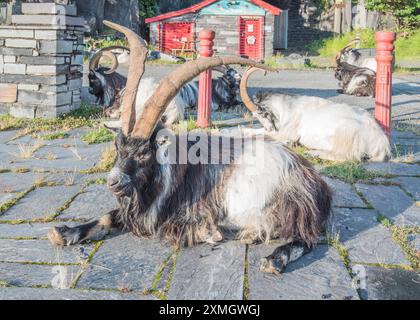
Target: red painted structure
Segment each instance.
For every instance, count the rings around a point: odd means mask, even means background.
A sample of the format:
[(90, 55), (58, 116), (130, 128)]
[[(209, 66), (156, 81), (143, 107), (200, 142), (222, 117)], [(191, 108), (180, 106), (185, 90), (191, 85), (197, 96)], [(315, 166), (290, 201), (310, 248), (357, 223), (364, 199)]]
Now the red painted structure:
[(238, 52), (240, 56), (246, 57), (251, 59), (260, 60), (263, 58), (264, 54), (264, 32), (263, 34), (264, 19), (263, 17), (241, 16), (239, 19), (239, 45)]
[(183, 49), (188, 50), (192, 49), (194, 38), (194, 27), (193, 23), (189, 22), (164, 22), (163, 25), (162, 35), (161, 50), (166, 53), (172, 54), (174, 49)]
[(375, 118), (381, 126), (388, 137), (388, 139), (391, 139), (391, 116), (392, 94), (392, 62), (394, 57), (393, 53), (394, 49), (394, 43), (396, 36), (394, 32), (376, 32), (375, 34), (377, 67), (376, 84), (375, 113)]
[[(211, 122), (212, 83), (212, 73), (211, 69), (200, 74), (199, 81), (198, 105), (197, 120), (196, 127), (205, 128), (209, 126)], [(203, 29), (199, 34), (200, 44), (200, 57), (204, 58), (213, 56), (213, 41), (215, 37), (215, 32), (207, 29)]]
[[(146, 19), (145, 21), (147, 24), (171, 18), (176, 17), (189, 13), (195, 13), (199, 11), (205, 7), (210, 5), (214, 3), (219, 0), (206, 0), (194, 5), (187, 8), (176, 11), (170, 12)], [(248, 0), (251, 2), (265, 9), (275, 15), (279, 15), (281, 11), (280, 9), (261, 0)]]

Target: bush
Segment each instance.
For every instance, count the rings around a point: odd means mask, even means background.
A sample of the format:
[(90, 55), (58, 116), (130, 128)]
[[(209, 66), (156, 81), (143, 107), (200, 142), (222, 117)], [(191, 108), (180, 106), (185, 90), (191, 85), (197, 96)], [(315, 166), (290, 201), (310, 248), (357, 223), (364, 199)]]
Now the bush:
[[(374, 30), (365, 29), (363, 30), (355, 30), (346, 33), (338, 37), (332, 37), (317, 41), (315, 41), (308, 46), (309, 51), (313, 54), (318, 54), (324, 57), (333, 57), (352, 40), (356, 38), (356, 34), (360, 32), (361, 42), (360, 48), (375, 48), (374, 34)], [(417, 30), (413, 31), (406, 37), (397, 37), (395, 44), (395, 52), (396, 60), (403, 58), (420, 58), (420, 29)]]
[(398, 29), (414, 29), (420, 27), (420, 1), (416, 0), (366, 0), (366, 8), (369, 10), (374, 10), (380, 12), (384, 12), (392, 14), (396, 20)]
[(316, 54), (327, 57), (333, 57), (344, 47), (351, 41), (355, 39), (358, 33), (360, 34), (361, 43), (360, 48), (371, 48), (375, 46), (374, 35), (374, 31), (367, 29), (362, 30), (354, 30), (346, 33), (337, 37), (332, 37), (321, 40), (313, 41), (308, 47), (311, 53)]

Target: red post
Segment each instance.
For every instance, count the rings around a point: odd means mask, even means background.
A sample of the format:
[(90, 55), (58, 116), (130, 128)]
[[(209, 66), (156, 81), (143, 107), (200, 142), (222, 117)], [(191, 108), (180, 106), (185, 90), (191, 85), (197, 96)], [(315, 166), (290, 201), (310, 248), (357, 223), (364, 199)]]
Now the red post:
[[(196, 127), (205, 128), (209, 126), (211, 122), (211, 111), (212, 96), (211, 98), (212, 90), (212, 73), (211, 69), (200, 74), (199, 81), (198, 105), (197, 120)], [(203, 29), (199, 34), (200, 44), (200, 57), (209, 57), (213, 56), (213, 40), (215, 37), (215, 32), (207, 29)]]
[(376, 82), (375, 114), (375, 118), (381, 126), (388, 137), (389, 141), (391, 138), (391, 115), (392, 93), (392, 65), (395, 36), (395, 32), (384, 32), (375, 32), (377, 69)]

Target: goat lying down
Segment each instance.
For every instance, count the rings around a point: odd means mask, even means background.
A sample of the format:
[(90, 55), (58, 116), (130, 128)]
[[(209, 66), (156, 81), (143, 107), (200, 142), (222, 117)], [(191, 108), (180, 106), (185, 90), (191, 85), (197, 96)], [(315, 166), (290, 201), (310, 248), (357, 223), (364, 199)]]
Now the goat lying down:
[[(217, 136), (201, 131), (210, 140), (216, 139), (218, 147), (228, 154), (229, 161), (206, 162), (205, 158), (219, 159), (214, 150), (200, 149), (200, 162), (180, 160), (186, 152), (196, 152), (196, 145), (190, 141), (184, 144), (185, 136), (173, 134), (173, 139), (168, 139), (169, 129), (162, 130), (158, 122), (168, 105), (183, 85), (205, 70), (225, 64), (237, 64), (265, 67), (251, 60), (228, 56), (199, 59), (188, 62), (164, 77), (151, 97), (145, 102), (142, 114), (136, 117), (134, 104), (138, 85), (143, 74), (147, 51), (138, 36), (129, 29), (104, 20), (106, 25), (126, 34), (131, 50), (127, 87), (121, 102), (122, 112), (122, 128), (116, 138), (117, 159), (108, 177), (108, 187), (118, 199), (119, 208), (111, 211), (100, 219), (73, 227), (57, 226), (50, 231), (49, 238), (55, 245), (72, 245), (86, 240), (103, 236), (113, 227), (129, 231), (140, 237), (158, 237), (178, 245), (191, 245), (203, 242), (213, 243), (222, 241), (224, 235), (219, 225), (228, 222), (237, 227), (240, 240), (247, 243), (274, 238), (287, 239), (287, 244), (276, 249), (273, 254), (263, 259), (261, 267), (262, 271), (280, 273), (288, 263), (301, 256), (317, 243), (330, 212), (331, 193), (327, 185), (309, 163), (279, 142), (263, 139), (237, 139), (225, 137), (229, 143), (220, 145)], [(239, 155), (233, 157), (231, 153), (233, 139), (239, 142)], [(174, 156), (167, 148), (181, 143), (182, 147), (177, 148)], [(169, 160), (161, 161), (159, 156), (168, 155)], [(260, 152), (253, 152), (254, 145), (258, 147)], [(255, 161), (241, 161), (248, 157)]]
[[(112, 118), (120, 118), (120, 112), (119, 101), (124, 91), (126, 78), (115, 71), (118, 67), (118, 60), (110, 51), (120, 46), (113, 46), (101, 50), (96, 53), (91, 60), (89, 77), (90, 83), (90, 92), (98, 97), (98, 102), (102, 104), (106, 109), (105, 114)], [(241, 104), (239, 93), (239, 89), (240, 75), (234, 69), (224, 66), (220, 66), (213, 69), (223, 74), (222, 76), (212, 80), (212, 110), (220, 110), (230, 108)], [(191, 109), (196, 109), (198, 105), (198, 93), (199, 85), (198, 81), (191, 81), (183, 86), (179, 92), (170, 103), (162, 117), (161, 121), (167, 126), (183, 120), (186, 110)], [(137, 114), (141, 114), (144, 103), (152, 94), (159, 84), (154, 78), (146, 78), (141, 80), (137, 96), (136, 110)], [(98, 67), (102, 55), (112, 59), (112, 64), (111, 68)], [(125, 48), (127, 52), (130, 49)]]
[(298, 96), (276, 93), (260, 93), (254, 103), (247, 93), (247, 82), (252, 73), (259, 69), (250, 67), (243, 75), (241, 85), (241, 97), (246, 106), (263, 125), (266, 130), (275, 138), (286, 143), (299, 143), (308, 148), (315, 150), (316, 155), (324, 159), (335, 160), (353, 160), (386, 161), (391, 156), (391, 149), (389, 141), (381, 128), (375, 120), (366, 110), (345, 104), (333, 102), (322, 98), (306, 96)]
[(375, 72), (377, 72), (377, 63), (376, 58), (372, 57), (362, 57), (362, 54), (356, 49), (349, 47), (357, 40), (353, 40), (346, 46), (344, 51), (342, 55), (343, 60), (347, 63), (354, 66), (361, 68), (367, 68)]
[(342, 62), (342, 56), (348, 47), (348, 45), (339, 52), (336, 57), (336, 62), (335, 77), (339, 82), (339, 87), (342, 88), (338, 90), (338, 92), (347, 94), (351, 95), (362, 96), (367, 96), (374, 97), (376, 92), (376, 72), (369, 68), (356, 66), (351, 64), (347, 62)]

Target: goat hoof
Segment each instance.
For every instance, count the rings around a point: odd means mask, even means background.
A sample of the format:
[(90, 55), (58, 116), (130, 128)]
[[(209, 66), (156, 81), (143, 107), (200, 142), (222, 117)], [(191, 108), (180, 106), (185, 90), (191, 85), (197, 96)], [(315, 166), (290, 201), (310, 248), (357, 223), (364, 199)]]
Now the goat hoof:
[(49, 232), (48, 235), (48, 237), (51, 243), (56, 246), (64, 246), (66, 245), (66, 241), (62, 234), (60, 232), (58, 227), (53, 226)]
[(268, 258), (263, 258), (259, 261), (261, 262), (260, 267), (260, 271), (265, 273), (269, 273), (277, 275), (279, 275), (284, 271), (285, 265), (281, 259), (276, 259), (270, 258), (266, 257)]
[(66, 246), (78, 243), (79, 236), (76, 228), (71, 228), (64, 225), (65, 226), (56, 226), (52, 227), (52, 228), (48, 234), (48, 237), (51, 243), (56, 246)]

